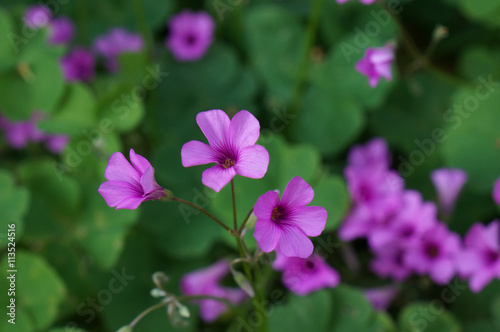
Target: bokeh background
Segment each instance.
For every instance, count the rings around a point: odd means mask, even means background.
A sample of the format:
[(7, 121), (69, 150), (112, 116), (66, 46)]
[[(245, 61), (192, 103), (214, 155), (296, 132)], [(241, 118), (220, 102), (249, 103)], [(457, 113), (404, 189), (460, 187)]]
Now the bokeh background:
[[(221, 108), (231, 115), (245, 108), (259, 119), (262, 129), (260, 143), (268, 149), (271, 160), (268, 173), (262, 180), (236, 178), (237, 210), (242, 219), (260, 194), (278, 187), (281, 191), (292, 176), (301, 176), (315, 188), (314, 205), (324, 206), (329, 214), (326, 230), (314, 243), (328, 251), (328, 262), (341, 273), (342, 283), (337, 289), (301, 298), (291, 294), (271, 306), (270, 331), (500, 331), (500, 282), (494, 281), (478, 295), (470, 292), (464, 282), (441, 288), (425, 278), (412, 279), (387, 311), (376, 312), (363, 296), (360, 289), (388, 284), (366, 268), (371, 256), (363, 242), (348, 245), (356, 251), (362, 267), (354, 272), (345, 262), (345, 245), (335, 233), (351, 205), (343, 173), (349, 148), (377, 136), (385, 139), (392, 151), (393, 165), (405, 180), (406, 187), (419, 190), (427, 201), (437, 198), (429, 174), (439, 167), (458, 167), (468, 172), (468, 181), (447, 224), (453, 230), (463, 235), (474, 221), (491, 222), (500, 212), (491, 197), (493, 183), (500, 174), (500, 0), (393, 0), (380, 3), (395, 7), (392, 15), (378, 3), (366, 6), (354, 0), (342, 5), (332, 0), (249, 1), (225, 0), (190, 1), (158, 0), (53, 0), (49, 1), (3, 0), (0, 6), (0, 112), (11, 121), (27, 121), (37, 109), (47, 114), (37, 127), (45, 133), (69, 135), (69, 143), (59, 155), (36, 142), (16, 150), (0, 134), (0, 246), (2, 253), (0, 279), (3, 311), (7, 302), (7, 224), (16, 223), (16, 326), (9, 324), (4, 313), (0, 322), (0, 331), (115, 331), (157, 301), (149, 295), (154, 271), (163, 271), (170, 276), (169, 290), (178, 294), (181, 275), (208, 265), (221, 257), (235, 257), (235, 244), (223, 230), (194, 210), (160, 202), (147, 202), (136, 210), (115, 210), (107, 206), (96, 190), (104, 180), (104, 169), (112, 152), (133, 150), (151, 160), (159, 184), (183, 198), (199, 204), (229, 222), (232, 216), (229, 187), (216, 194), (201, 184), (202, 167), (182, 168), (180, 154), (181, 146), (190, 139), (205, 140), (195, 121), (197, 112)], [(144, 41), (143, 51), (120, 54), (118, 71), (108, 72), (103, 58), (96, 55), (95, 76), (87, 82), (67, 82), (59, 61), (75, 46), (92, 50), (94, 41), (116, 26), (141, 35)], [(165, 45), (170, 18), (185, 9), (208, 12), (216, 25), (212, 44), (200, 59), (180, 62)], [(29, 5), (44, 3), (51, 9), (54, 17), (69, 16), (76, 28), (72, 43), (54, 46), (47, 43), (48, 28), (29, 30), (21, 19)], [(380, 47), (390, 40), (397, 45), (392, 81), (370, 88), (367, 79), (353, 68), (367, 47)], [(231, 312), (209, 326), (198, 320), (195, 306), (190, 306), (192, 317), (188, 331), (244, 330)], [(146, 317), (133, 331), (172, 331), (165, 312), (160, 310)], [(445, 287), (453, 287), (455, 298), (449, 303), (438, 302)], [(475, 98), (479, 86), (489, 92), (487, 99)], [(269, 281), (273, 288), (282, 289), (278, 274)], [(246, 239), (252, 249), (256, 245), (250, 233)], [(430, 319), (418, 312), (423, 308), (430, 310)], [(437, 129), (441, 138), (433, 138)]]

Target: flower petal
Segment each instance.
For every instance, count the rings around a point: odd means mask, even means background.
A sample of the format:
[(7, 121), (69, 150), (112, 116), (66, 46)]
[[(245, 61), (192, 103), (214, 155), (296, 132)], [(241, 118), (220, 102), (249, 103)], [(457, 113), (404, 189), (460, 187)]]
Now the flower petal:
[(324, 229), (326, 224), (327, 218), (327, 211), (323, 207), (315, 206), (307, 206), (305, 207), (301, 207), (294, 209), (289, 219), (290, 222), (295, 226), (299, 228), (308, 236), (319, 236)]
[(206, 186), (214, 190), (214, 191), (218, 192), (226, 185), (232, 180), (236, 173), (233, 167), (230, 167), (226, 169), (219, 165), (215, 165), (210, 168), (204, 171), (202, 175), (202, 183)]
[(268, 218), (269, 219), (258, 219), (255, 226), (254, 236), (262, 251), (266, 252), (270, 252), (275, 249), (281, 236), (282, 232), (278, 225)]
[(275, 191), (269, 191), (259, 197), (256, 202), (254, 206), (254, 213), (257, 219), (263, 219), (270, 220), (272, 211), (275, 207), (279, 205), (280, 200), (279, 199), (279, 194)]
[(231, 120), (228, 130), (228, 137), (232, 147), (238, 149), (249, 146), (254, 145), (257, 141), (259, 137), (260, 133), (260, 125), (258, 120), (249, 112), (245, 110), (242, 110), (235, 115)]
[(164, 190), (156, 181), (154, 176), (155, 172), (154, 168), (151, 165), (145, 172), (141, 178), (141, 183), (144, 193), (145, 199), (158, 199), (164, 195), (165, 197)]
[(455, 267), (451, 259), (442, 259), (434, 264), (431, 268), (429, 273), (432, 279), (438, 284), (444, 285), (448, 283), (452, 278), (455, 272)]
[(200, 295), (204, 294), (204, 289), (207, 285), (211, 286), (219, 282), (230, 270), (230, 266), (228, 262), (224, 260), (221, 260), (205, 268), (199, 269), (191, 272), (185, 275), (181, 280), (181, 286), (182, 292), (186, 295)]
[(213, 148), (206, 144), (198, 141), (193, 140), (184, 144), (181, 150), (181, 154), (182, 164), (184, 167), (188, 167), (216, 162), (217, 162), (217, 152)]
[(482, 290), (494, 277), (494, 273), (492, 270), (488, 269), (480, 269), (482, 270), (478, 270), (475, 274), (473, 274), (469, 280), (469, 286), (472, 291), (476, 293)]
[(314, 192), (311, 186), (304, 180), (300, 177), (293, 177), (287, 185), (284, 191), (281, 202), (288, 206), (298, 207), (307, 205), (311, 202), (314, 196)]
[(298, 257), (305, 258), (309, 257), (312, 253), (314, 248), (312, 243), (310, 239), (299, 229), (295, 227), (291, 226), (285, 226), (281, 228), (281, 236), (278, 242), (277, 251), (286, 256), (293, 257)]
[(267, 171), (269, 163), (269, 155), (267, 150), (263, 147), (259, 145), (255, 145), (253, 146), (249, 146), (242, 149), (238, 157), (238, 160), (234, 167), (237, 174), (254, 179), (258, 179), (264, 177)]
[[(112, 181), (106, 181), (99, 186), (98, 192), (102, 195), (109, 207), (125, 208), (134, 209), (142, 202), (142, 193), (138, 192), (136, 188), (128, 183), (124, 182)], [(126, 202), (128, 204), (123, 205), (122, 202)]]
[(217, 149), (224, 148), (227, 144), (227, 133), (230, 122), (229, 118), (225, 112), (221, 110), (216, 109), (198, 113), (196, 120), (200, 128), (206, 137), (209, 143), (212, 148)]
[(140, 175), (138, 171), (129, 163), (121, 152), (115, 152), (110, 156), (108, 164), (105, 170), (105, 178), (110, 181), (118, 181), (125, 182), (138, 187), (139, 189), (140, 181)]
[(140, 155), (136, 154), (134, 150), (130, 148), (130, 159), (133, 166), (141, 175), (151, 166), (150, 162), (145, 158)]

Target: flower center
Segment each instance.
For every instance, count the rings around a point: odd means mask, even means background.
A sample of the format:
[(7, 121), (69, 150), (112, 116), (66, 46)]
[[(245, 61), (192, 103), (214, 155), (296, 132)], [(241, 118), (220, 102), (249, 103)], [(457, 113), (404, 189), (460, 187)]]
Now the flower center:
[(188, 45), (192, 45), (194, 44), (196, 40), (196, 36), (192, 34), (190, 34), (186, 36), (186, 42)]
[(226, 158), (223, 164), (221, 165), (226, 169), (230, 167), (234, 166), (235, 162), (230, 158)]
[(280, 207), (274, 207), (271, 214), (271, 219), (274, 221), (278, 220), (281, 214), (281, 212), (279, 208)]
[(435, 244), (428, 244), (425, 249), (425, 253), (426, 253), (428, 257), (432, 258), (436, 258), (439, 254), (440, 251), (438, 246)]
[(304, 263), (304, 267), (305, 271), (310, 272), (312, 272), (316, 270), (316, 266), (315, 262), (311, 259), (307, 259)]
[(500, 252), (496, 252), (491, 250), (488, 250), (487, 254), (486, 252), (486, 259), (487, 263), (491, 265), (495, 263), (500, 257)]

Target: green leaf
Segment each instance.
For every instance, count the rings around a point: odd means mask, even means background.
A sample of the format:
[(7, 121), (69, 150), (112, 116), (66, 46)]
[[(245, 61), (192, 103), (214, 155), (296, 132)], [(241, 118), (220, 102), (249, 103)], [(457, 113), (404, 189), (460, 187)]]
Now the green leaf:
[(0, 9), (0, 48), (3, 52), (0, 52), (0, 73), (6, 69), (14, 65), (16, 60), (15, 53), (10, 41), (13, 36), (13, 26), (12, 21), (8, 14), (4, 10)]
[(376, 312), (373, 317), (368, 330), (367, 328), (367, 332), (396, 332), (396, 326), (393, 320), (389, 314), (386, 312), (382, 311), (380, 312)]
[[(24, 225), (23, 218), (29, 205), (29, 192), (24, 188), (19, 188), (15, 186), (13, 177), (6, 171), (0, 169), (0, 228), (1, 226), (0, 248), (6, 248), (8, 242), (17, 242), (21, 239), (24, 229)], [(15, 230), (15, 237), (14, 241), (8, 241), (7, 232), (11, 230)], [(16, 228), (9, 228), (10, 224), (14, 224)]]
[(285, 331), (289, 332), (318, 331), (327, 331), (332, 310), (332, 303), (328, 291), (318, 291), (303, 297), (295, 295), (290, 295), (288, 302), (284, 305), (275, 307), (271, 306), (269, 310), (274, 310), (268, 315), (269, 331)]
[(498, 16), (500, 13), (500, 0), (486, 0), (478, 2), (473, 0), (459, 0), (459, 4), (463, 12), (472, 19), (484, 22), (484, 23), (493, 24), (497, 26), (500, 25), (500, 20)]
[(493, 183), (500, 173), (500, 156), (498, 123), (500, 123), (500, 114), (497, 109), (500, 102), (500, 94), (497, 84), (482, 87), (482, 83), (478, 83), (478, 89), (461, 89), (454, 96), (452, 103), (454, 107), (449, 109), (445, 114), (448, 124), (446, 130), (447, 139), (442, 145), (442, 149), (445, 160), (447, 166), (461, 168), (467, 172), (469, 186), (478, 192), (491, 192)]
[(371, 305), (360, 291), (350, 287), (341, 285), (332, 290), (334, 310), (333, 309), (332, 320), (333, 324), (331, 326), (330, 331), (343, 331), (347, 332), (366, 331), (371, 324), (370, 320), (373, 314), (373, 310)]
[(398, 323), (400, 331), (415, 332), (425, 331), (428, 332), (460, 332), (461, 330), (460, 325), (451, 313), (444, 309), (444, 304), (438, 300), (439, 301), (423, 302), (415, 302), (408, 305), (400, 312), (398, 319)]
[(77, 241), (84, 247), (87, 252), (98, 264), (104, 268), (110, 268), (115, 264), (120, 255), (124, 245), (125, 237), (129, 229), (138, 219), (138, 210), (116, 210), (107, 206), (103, 198), (97, 191), (97, 185), (93, 185), (87, 188), (87, 197), (88, 203), (81, 218), (77, 222), (78, 225), (75, 234)]
[(93, 95), (87, 87), (81, 84), (74, 83), (69, 86), (63, 99), (52, 117), (46, 120), (40, 122), (39, 127), (46, 132), (56, 133), (77, 134), (81, 133), (85, 129), (92, 128), (95, 124), (95, 107), (96, 103)]
[(244, 24), (247, 40), (247, 51), (251, 62), (264, 82), (267, 88), (266, 94), (268, 97), (281, 103), (285, 103), (290, 100), (294, 87), (297, 75), (297, 71), (299, 63), (305, 35), (299, 17), (284, 9), (279, 6), (267, 4), (249, 9), (244, 17)]
[[(41, 256), (21, 250), (16, 251), (16, 265), (17, 273), (15, 273), (16, 283), (15, 292), (16, 306), (16, 310), (20, 315), (23, 310), (28, 316), (31, 324), (35, 330), (42, 330), (47, 328), (58, 318), (59, 308), (66, 296), (66, 291), (65, 286), (62, 280), (46, 262)], [(11, 274), (2, 269), (0, 273), (4, 281)], [(6, 257), (2, 262), (2, 266), (7, 266)]]
[(315, 195), (311, 205), (324, 207), (328, 213), (328, 217), (325, 231), (332, 231), (338, 228), (349, 207), (350, 201), (350, 197), (348, 193), (345, 181), (340, 176), (329, 176), (320, 180), (314, 188)]

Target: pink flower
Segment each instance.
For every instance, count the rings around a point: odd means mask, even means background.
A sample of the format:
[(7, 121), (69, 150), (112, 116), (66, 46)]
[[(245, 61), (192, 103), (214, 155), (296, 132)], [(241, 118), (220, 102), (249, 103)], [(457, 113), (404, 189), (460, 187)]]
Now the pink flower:
[(338, 285), (340, 281), (340, 277), (337, 271), (331, 267), (318, 255), (312, 255), (307, 258), (292, 257), (288, 257), (278, 254), (277, 258), (273, 264), (274, 269), (283, 271), (282, 281), (285, 286), (293, 292), (299, 295), (306, 295), (312, 292), (328, 287), (332, 288)]
[(236, 174), (255, 179), (262, 178), (267, 171), (269, 160), (269, 154), (265, 148), (255, 144), (260, 134), (260, 125), (257, 119), (250, 113), (244, 110), (239, 112), (230, 120), (226, 113), (221, 110), (209, 110), (198, 114), (196, 120), (210, 145), (194, 140), (184, 144), (181, 150), (182, 163), (184, 167), (188, 167), (212, 163), (217, 164), (203, 172), (202, 181), (204, 185), (218, 192), (233, 179)]
[(445, 224), (439, 223), (432, 228), (423, 233), (419, 243), (413, 247), (407, 248), (405, 255), (405, 262), (407, 266), (411, 268), (419, 274), (429, 274), (432, 280), (438, 284), (442, 285), (449, 282), (457, 271), (456, 258), (460, 249), (460, 240), (458, 235), (448, 230)]
[[(377, 0), (360, 0), (360, 2), (366, 5), (369, 5), (375, 2)], [(342, 4), (347, 2), (350, 0), (335, 0), (338, 2), (336, 3)]]
[(94, 42), (94, 47), (97, 53), (105, 57), (106, 61), (106, 68), (111, 72), (116, 72), (119, 68), (118, 58), (120, 54), (127, 53), (137, 53), (142, 51), (143, 47), (143, 41), (141, 35), (134, 33), (130, 33), (124, 29), (120, 28), (113, 28), (108, 33), (97, 38)]
[(169, 35), (166, 41), (166, 45), (171, 51), (175, 58), (180, 61), (192, 61), (200, 59), (205, 53), (212, 43), (212, 39), (215, 26), (214, 21), (211, 16), (204, 12), (197, 13), (186, 10), (174, 16), (169, 22)]
[(21, 149), (27, 146), (29, 142), (38, 142), (42, 141), (45, 137), (44, 133), (38, 129), (38, 123), (43, 117), (43, 113), (39, 111), (34, 111), (29, 120), (17, 122), (12, 121), (5, 117), (0, 116), (0, 127), (4, 132), (5, 137), (10, 146), (15, 149)]
[(319, 236), (325, 227), (327, 218), (327, 212), (323, 207), (315, 206), (305, 206), (312, 201), (314, 194), (312, 187), (299, 177), (294, 177), (287, 185), (283, 193), (281, 201), (279, 195), (276, 191), (269, 191), (258, 198), (254, 208), (254, 213), (257, 218), (254, 235), (261, 249), (265, 252), (269, 252), (275, 249), (281, 254), (285, 256), (307, 258), (313, 253), (313, 245), (308, 236)]
[(149, 162), (143, 157), (137, 154), (131, 148), (130, 153), (131, 165), (120, 151), (112, 154), (105, 170), (105, 176), (108, 181), (102, 183), (98, 190), (110, 207), (116, 207), (116, 209), (136, 209), (143, 201), (157, 199), (165, 196), (164, 189), (157, 184), (154, 175), (154, 169)]
[(394, 59), (394, 46), (389, 43), (380, 48), (368, 48), (365, 53), (364, 57), (355, 64), (355, 69), (362, 74), (368, 77), (370, 86), (375, 87), (377, 86), (381, 77), (384, 77), (388, 81), (392, 80), (391, 67), (392, 62)]
[(437, 192), (440, 205), (444, 213), (449, 214), (453, 209), (457, 198), (463, 186), (467, 180), (467, 173), (460, 169), (446, 168), (443, 168), (432, 171), (431, 178)]
[(64, 151), (70, 140), (70, 138), (68, 135), (60, 134), (54, 134), (50, 135), (47, 135), (45, 139), (46, 146), (48, 150), (55, 154), (60, 154)]
[[(230, 269), (229, 263), (225, 261), (220, 261), (208, 267), (191, 272), (183, 277), (181, 281), (181, 289), (184, 294), (193, 296), (200, 295), (206, 295), (224, 298), (235, 304), (239, 304), (245, 300), (247, 296), (243, 290), (236, 288), (223, 287), (219, 283), (228, 273)], [(225, 304), (219, 301), (208, 299), (196, 301), (201, 307), (200, 317), (207, 322), (214, 322), (227, 308)]]
[(23, 19), (24, 23), (31, 29), (38, 29), (47, 26), (51, 20), (52, 14), (50, 10), (47, 6), (43, 5), (33, 5), (28, 8), (25, 13)]
[(495, 182), (494, 184), (493, 191), (492, 195), (494, 200), (497, 205), (500, 205), (500, 176)]
[(94, 55), (89, 51), (84, 48), (79, 48), (74, 49), (61, 59), (60, 62), (65, 80), (68, 82), (78, 81), (89, 82), (93, 80), (95, 73), (95, 62)]
[(394, 285), (389, 285), (387, 286), (367, 289), (363, 292), (368, 301), (372, 304), (375, 309), (379, 311), (383, 311), (387, 309), (398, 293), (398, 288)]
[(54, 18), (50, 23), (49, 28), (50, 28), (49, 43), (53, 45), (62, 44), (66, 44), (70, 43), (73, 38), (74, 34), (74, 25), (72, 21), (68, 18), (63, 16), (63, 17)]
[(499, 221), (495, 220), (487, 226), (480, 223), (475, 223), (468, 231), (464, 239), (464, 248), (457, 258), (458, 269), (461, 277), (469, 278), (469, 283), (470, 289), (474, 292), (479, 292), (490, 282), (495, 278), (500, 279), (500, 251), (499, 230), (500, 226)]

